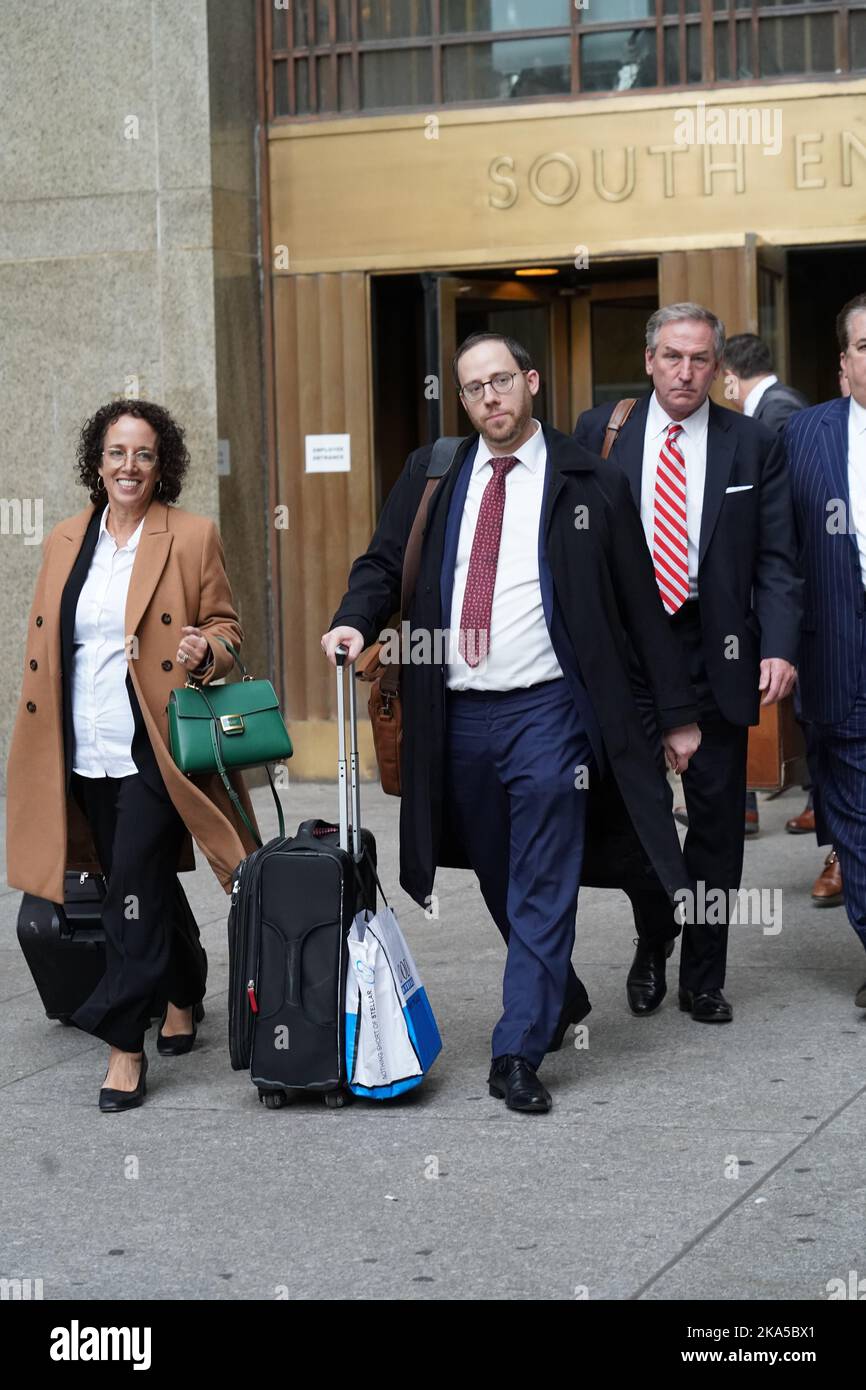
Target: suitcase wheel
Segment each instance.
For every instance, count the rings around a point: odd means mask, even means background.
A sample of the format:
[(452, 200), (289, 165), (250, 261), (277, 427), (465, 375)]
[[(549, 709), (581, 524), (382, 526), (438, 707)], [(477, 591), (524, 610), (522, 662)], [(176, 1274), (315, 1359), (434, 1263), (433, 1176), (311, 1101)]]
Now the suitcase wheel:
[(354, 1099), (350, 1092), (342, 1091), (327, 1092), (324, 1096), (325, 1103), (328, 1108), (335, 1109), (344, 1107)]
[(259, 1088), (259, 1100), (265, 1104), (266, 1108), (273, 1109), (282, 1108), (287, 1102), (287, 1097), (283, 1091), (265, 1091)]

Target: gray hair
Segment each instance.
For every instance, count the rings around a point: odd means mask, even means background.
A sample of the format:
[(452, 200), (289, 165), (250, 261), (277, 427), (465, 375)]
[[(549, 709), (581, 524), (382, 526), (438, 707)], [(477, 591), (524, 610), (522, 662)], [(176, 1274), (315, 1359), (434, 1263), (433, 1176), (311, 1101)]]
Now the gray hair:
[(713, 330), (713, 343), (716, 362), (720, 362), (723, 357), (725, 345), (725, 327), (723, 322), (709, 310), (695, 302), (685, 302), (661, 307), (650, 316), (646, 328), (646, 347), (651, 354), (655, 352), (661, 328), (670, 322), (695, 321), (707, 324)]

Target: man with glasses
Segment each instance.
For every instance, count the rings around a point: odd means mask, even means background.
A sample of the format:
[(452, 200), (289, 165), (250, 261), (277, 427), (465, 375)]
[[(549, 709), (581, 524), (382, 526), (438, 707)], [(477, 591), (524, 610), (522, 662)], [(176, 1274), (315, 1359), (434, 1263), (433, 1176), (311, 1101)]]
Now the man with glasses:
[[(425, 632), (431, 661), (403, 666), (401, 884), (419, 904), (428, 904), (437, 865), (473, 867), (492, 917), (507, 943), (502, 1015), (494, 1030), (489, 1092), (517, 1111), (546, 1113), (552, 1101), (535, 1073), (546, 1052), (561, 1046), (567, 1028), (590, 1012), (588, 999), (571, 966), (577, 896), (582, 877), (584, 841), (650, 862), (671, 897), (687, 880), (672, 819), (658, 812), (671, 802), (629, 686), (624, 631), (644, 661), (647, 682), (655, 694), (670, 766), (683, 770), (699, 743), (692, 692), (678, 647), (667, 625), (626, 481), (568, 437), (532, 418), (541, 380), (526, 350), (511, 338), (484, 332), (464, 341), (452, 363), (462, 405), (473, 428), (430, 500), (416, 586), (407, 613), (411, 636)], [(415, 451), (388, 498), (369, 548), (352, 566), (348, 590), (321, 644), (330, 661), (342, 642), (353, 662), (399, 607), (404, 547), (426, 483), (430, 447)], [(619, 817), (621, 839), (609, 835), (598, 818), (602, 784)]]

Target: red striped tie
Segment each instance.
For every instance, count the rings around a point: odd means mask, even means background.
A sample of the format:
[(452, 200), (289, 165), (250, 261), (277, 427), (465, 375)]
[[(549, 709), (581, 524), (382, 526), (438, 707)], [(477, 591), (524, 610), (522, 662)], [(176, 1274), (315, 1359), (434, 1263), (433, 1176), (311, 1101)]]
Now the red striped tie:
[(683, 428), (678, 422), (668, 425), (666, 438), (662, 445), (657, 472), (654, 499), (654, 537), (653, 556), (656, 580), (666, 611), (671, 615), (677, 612), (689, 596), (688, 545), (686, 502), (686, 475), (685, 460), (676, 441)]

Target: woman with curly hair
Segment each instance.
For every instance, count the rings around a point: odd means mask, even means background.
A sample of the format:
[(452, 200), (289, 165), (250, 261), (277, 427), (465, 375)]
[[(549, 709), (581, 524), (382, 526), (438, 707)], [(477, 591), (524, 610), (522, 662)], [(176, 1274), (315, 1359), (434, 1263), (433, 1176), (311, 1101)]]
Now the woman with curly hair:
[[(176, 871), (194, 868), (192, 836), (229, 893), (233, 868), (255, 845), (250, 832), (239, 826), (219, 776), (183, 776), (169, 754), (167, 720), (168, 693), (191, 673), (203, 685), (227, 675), (234, 661), (218, 637), (238, 647), (243, 638), (214, 522), (175, 506), (189, 463), (183, 431), (164, 408), (143, 400), (118, 400), (102, 407), (82, 428), (78, 451), (79, 480), (89, 490), (90, 506), (55, 526), (46, 539), (28, 628), (24, 683), (8, 761), (7, 879), (12, 886), (62, 904), (66, 869), (105, 873), (108, 882), (101, 913), (106, 937), (106, 974), (72, 1016), (72, 1023), (108, 1043), (111, 1051), (98, 1105), (102, 1111), (123, 1111), (141, 1104), (146, 1094), (145, 1030), (165, 1010), (156, 1044), (160, 1054), (175, 1056), (192, 1049), (203, 1008), (207, 961)], [(255, 817), (239, 773), (231, 780), (253, 826)]]

